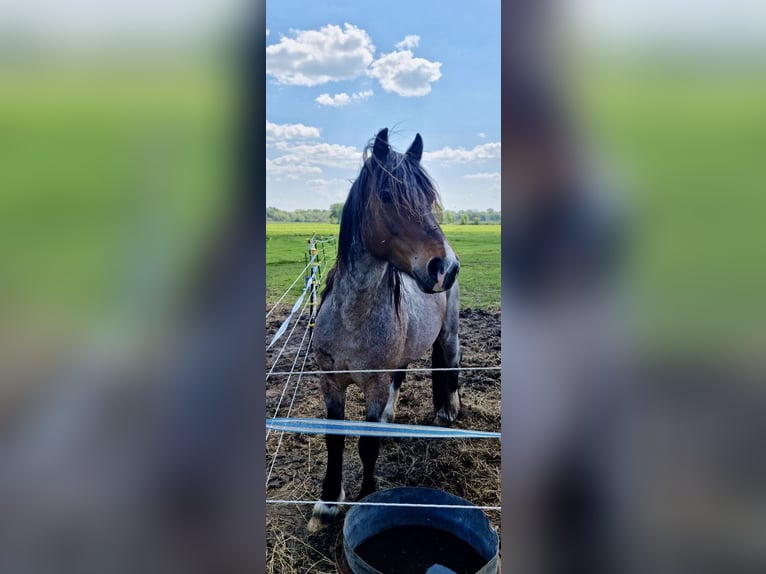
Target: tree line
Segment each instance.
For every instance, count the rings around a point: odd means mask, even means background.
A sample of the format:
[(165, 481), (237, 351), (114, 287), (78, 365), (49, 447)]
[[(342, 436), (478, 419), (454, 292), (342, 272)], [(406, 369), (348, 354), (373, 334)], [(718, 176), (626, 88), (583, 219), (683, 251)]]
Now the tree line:
[[(343, 209), (343, 203), (336, 203), (331, 205), (329, 209), (300, 209), (292, 211), (283, 210), (273, 207), (266, 207), (266, 219), (270, 222), (301, 222), (324, 223), (338, 223)], [(499, 224), (501, 220), (501, 212), (490, 208), (485, 210), (442, 210), (441, 222), (447, 224), (477, 225), (482, 224)]]

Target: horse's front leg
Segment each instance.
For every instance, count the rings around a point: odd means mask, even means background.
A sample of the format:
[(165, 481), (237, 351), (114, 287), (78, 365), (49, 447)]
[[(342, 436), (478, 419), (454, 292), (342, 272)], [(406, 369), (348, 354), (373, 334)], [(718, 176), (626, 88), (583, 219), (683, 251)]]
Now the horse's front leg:
[(432, 376), (433, 400), (435, 413), (434, 424), (446, 427), (456, 421), (460, 411), (461, 405), (459, 393), (459, 374), (460, 354), (458, 334), (454, 332), (448, 334), (444, 333), (434, 342), (432, 350), (432, 368), (455, 368), (455, 371), (433, 371)]
[[(342, 502), (346, 499), (342, 483), (343, 452), (345, 439), (344, 435), (335, 435), (327, 434), (325, 438), (327, 449), (327, 467), (322, 490), (321, 500), (329, 502)], [(328, 419), (343, 420), (345, 409), (345, 388), (326, 376), (321, 384), (325, 399)], [(319, 502), (314, 505), (312, 516), (308, 525), (309, 532), (317, 532), (330, 524), (340, 511), (340, 505)]]
[[(378, 377), (373, 381), (369, 382), (364, 390), (367, 413), (366, 422), (387, 422), (384, 416), (384, 411), (391, 400), (391, 395), (394, 391), (394, 382), (389, 383), (384, 377)], [(359, 440), (359, 453), (363, 466), (363, 480), (359, 496), (360, 500), (377, 489), (374, 471), (380, 448), (380, 438), (375, 436), (362, 436)], [(401, 383), (401, 377), (397, 383)], [(398, 386), (396, 392), (398, 393)]]

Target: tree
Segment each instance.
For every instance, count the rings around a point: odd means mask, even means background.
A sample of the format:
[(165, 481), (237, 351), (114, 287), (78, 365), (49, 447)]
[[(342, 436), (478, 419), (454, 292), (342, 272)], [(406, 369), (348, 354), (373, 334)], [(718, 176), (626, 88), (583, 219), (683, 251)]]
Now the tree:
[(460, 217), (460, 224), (462, 225), (466, 225), (468, 222), (468, 216), (466, 213), (462, 213)]
[(337, 223), (340, 221), (342, 212), (345, 203), (335, 203), (330, 206), (330, 219), (333, 223)]

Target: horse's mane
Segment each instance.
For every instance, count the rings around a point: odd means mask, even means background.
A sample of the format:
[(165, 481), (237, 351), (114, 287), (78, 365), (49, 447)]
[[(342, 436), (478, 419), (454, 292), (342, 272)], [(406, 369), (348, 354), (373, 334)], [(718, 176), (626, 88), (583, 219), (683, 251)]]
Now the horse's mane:
[[(407, 154), (399, 153), (389, 148), (384, 160), (371, 153), (375, 144), (373, 140), (368, 143), (363, 153), (363, 165), (359, 175), (351, 187), (341, 215), (336, 263), (328, 274), (322, 300), (331, 292), (336, 274), (350, 268), (353, 264), (351, 252), (354, 246), (362, 244), (362, 231), (367, 215), (374, 218), (380, 211), (384, 203), (391, 203), (402, 216), (420, 217), (424, 211), (441, 210), (441, 201), (437, 190), (432, 180), (419, 161)], [(399, 271), (389, 265), (389, 282), (398, 309), (400, 280)]]

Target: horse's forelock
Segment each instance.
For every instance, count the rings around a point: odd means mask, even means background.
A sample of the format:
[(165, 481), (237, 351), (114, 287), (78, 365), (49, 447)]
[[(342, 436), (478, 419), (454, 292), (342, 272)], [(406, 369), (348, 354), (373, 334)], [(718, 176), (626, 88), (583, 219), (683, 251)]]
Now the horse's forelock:
[(365, 169), (370, 173), (369, 184), (372, 188), (369, 193), (370, 207), (374, 212), (381, 208), (382, 199), (380, 195), (384, 189), (391, 194), (391, 200), (398, 212), (418, 215), (429, 209), (441, 210), (441, 201), (435, 185), (427, 172), (421, 167), (420, 162), (406, 154), (390, 151), (384, 161), (367, 153), (371, 148), (369, 145), (365, 152)]

